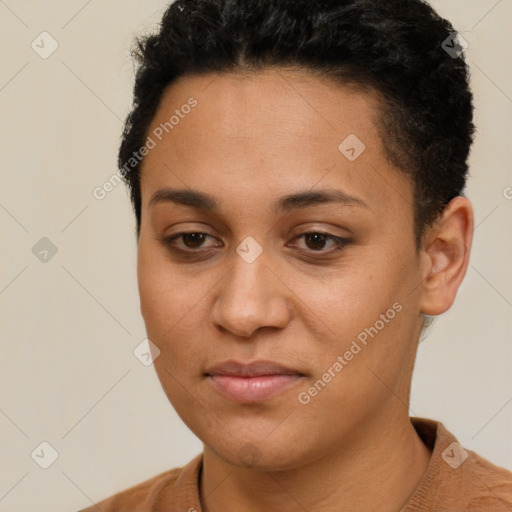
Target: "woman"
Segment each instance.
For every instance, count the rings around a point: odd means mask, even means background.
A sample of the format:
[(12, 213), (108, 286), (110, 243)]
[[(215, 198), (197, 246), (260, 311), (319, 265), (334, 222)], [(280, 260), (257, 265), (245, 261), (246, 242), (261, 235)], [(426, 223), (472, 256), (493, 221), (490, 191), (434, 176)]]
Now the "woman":
[(512, 506), (512, 474), (462, 447), (440, 422), (408, 416), (409, 395), (416, 350), (425, 319), (449, 310), (468, 267), (474, 222), (471, 203), (463, 196), (468, 156), (474, 131), (472, 98), (461, 40), (450, 25), (421, 0), (319, 0), (314, 2), (283, 0), (178, 0), (164, 13), (159, 34), (140, 39), (133, 109), (127, 120), (118, 163), (129, 186), (137, 220), (139, 293), (152, 356), (162, 387), (181, 418), (204, 443), (204, 451), (183, 468), (169, 470), (86, 509), (109, 511), (374, 511), (509, 510)]

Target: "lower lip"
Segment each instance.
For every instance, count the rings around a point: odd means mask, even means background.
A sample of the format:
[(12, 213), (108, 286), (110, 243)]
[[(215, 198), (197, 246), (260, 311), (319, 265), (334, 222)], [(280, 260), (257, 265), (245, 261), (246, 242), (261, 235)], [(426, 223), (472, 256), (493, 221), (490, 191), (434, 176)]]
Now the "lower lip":
[(236, 401), (243, 402), (254, 402), (266, 400), (275, 396), (293, 386), (298, 380), (302, 378), (300, 375), (267, 375), (248, 377), (221, 375), (209, 376), (209, 380), (217, 391), (224, 396)]

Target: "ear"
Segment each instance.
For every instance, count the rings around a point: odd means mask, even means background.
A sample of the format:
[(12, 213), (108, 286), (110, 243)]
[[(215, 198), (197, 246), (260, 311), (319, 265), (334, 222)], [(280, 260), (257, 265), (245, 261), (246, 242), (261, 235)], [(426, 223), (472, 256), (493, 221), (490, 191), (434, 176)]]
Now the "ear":
[(425, 263), (420, 304), (421, 312), (427, 315), (433, 316), (441, 314), (448, 310), (452, 305), (459, 287), (467, 271), (474, 229), (474, 222), (473, 209), (469, 200), (460, 196), (450, 201), (442, 213), (440, 218), (429, 230), (424, 239), (422, 250), (422, 258)]

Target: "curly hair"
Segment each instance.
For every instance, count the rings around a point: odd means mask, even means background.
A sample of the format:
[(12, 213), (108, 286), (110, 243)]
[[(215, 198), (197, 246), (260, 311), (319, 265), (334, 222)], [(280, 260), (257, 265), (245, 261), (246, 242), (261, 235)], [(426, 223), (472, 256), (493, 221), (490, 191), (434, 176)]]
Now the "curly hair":
[(129, 186), (139, 237), (141, 218), (140, 160), (131, 158), (142, 146), (165, 89), (179, 77), (210, 72), (237, 72), (256, 71), (271, 67), (293, 67), (327, 76), (342, 85), (356, 85), (376, 92), (381, 99), (378, 126), (388, 160), (412, 178), (414, 187), (414, 226), (418, 248), (426, 227), (433, 223), (451, 199), (463, 193), (468, 172), (467, 161), (475, 130), (473, 123), (473, 99), (469, 85), (469, 70), (462, 54), (445, 51), (444, 45), (457, 35), (451, 23), (441, 17), (424, 0), (175, 0), (164, 13), (158, 33), (137, 37), (132, 53), (137, 65), (132, 109), (126, 120), (118, 157), (120, 174)]

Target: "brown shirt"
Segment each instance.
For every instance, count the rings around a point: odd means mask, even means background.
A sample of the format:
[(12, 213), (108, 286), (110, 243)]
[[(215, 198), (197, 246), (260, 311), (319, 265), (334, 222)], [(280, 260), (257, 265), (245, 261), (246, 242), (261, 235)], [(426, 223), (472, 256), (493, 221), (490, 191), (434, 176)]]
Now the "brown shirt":
[[(463, 511), (486, 512), (512, 512), (512, 472), (496, 466), (470, 450), (465, 450), (457, 442), (455, 438), (441, 423), (421, 418), (410, 418), (422, 441), (432, 450), (432, 456), (427, 470), (415, 491), (400, 512), (459, 512)], [(78, 512), (201, 512), (199, 493), (199, 480), (203, 454), (199, 454), (184, 467), (169, 470)]]

